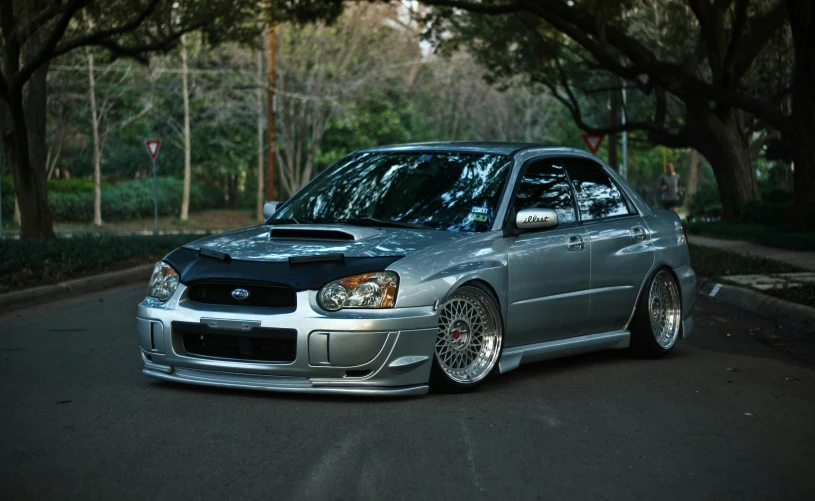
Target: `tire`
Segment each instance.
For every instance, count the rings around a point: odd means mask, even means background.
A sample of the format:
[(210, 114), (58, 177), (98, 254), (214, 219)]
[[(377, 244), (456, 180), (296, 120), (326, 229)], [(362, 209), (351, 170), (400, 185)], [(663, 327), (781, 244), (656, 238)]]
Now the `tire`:
[(681, 326), (682, 313), (681, 294), (671, 271), (666, 268), (660, 268), (651, 276), (640, 296), (630, 328), (631, 334), (631, 349), (634, 354), (650, 358), (662, 358), (672, 351), (679, 337)]
[(496, 367), (502, 351), (503, 331), (503, 324), (495, 297), (487, 288), (476, 282), (461, 287), (450, 296), (440, 308), (439, 319), (439, 331), (435, 345), (433, 363), (430, 376), (431, 390), (448, 393), (460, 393), (470, 391), (481, 385)]

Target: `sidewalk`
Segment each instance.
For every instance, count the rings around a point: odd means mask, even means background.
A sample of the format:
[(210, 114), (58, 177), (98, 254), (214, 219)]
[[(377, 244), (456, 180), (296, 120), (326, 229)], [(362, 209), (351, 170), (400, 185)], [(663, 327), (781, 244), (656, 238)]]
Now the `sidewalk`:
[(740, 254), (771, 259), (810, 270), (815, 271), (815, 251), (798, 251), (775, 248), (738, 240), (730, 240), (718, 239), (694, 235), (689, 235), (689, 242), (695, 245), (712, 247), (730, 251)]

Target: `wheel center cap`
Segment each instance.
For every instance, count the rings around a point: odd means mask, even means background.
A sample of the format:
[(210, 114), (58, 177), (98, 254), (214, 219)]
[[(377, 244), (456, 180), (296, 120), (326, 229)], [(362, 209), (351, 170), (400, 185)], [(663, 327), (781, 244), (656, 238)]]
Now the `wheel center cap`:
[(452, 342), (453, 348), (459, 350), (464, 348), (468, 344), (469, 336), (469, 326), (463, 321), (459, 320), (459, 321), (454, 322), (449, 331), (449, 335)]

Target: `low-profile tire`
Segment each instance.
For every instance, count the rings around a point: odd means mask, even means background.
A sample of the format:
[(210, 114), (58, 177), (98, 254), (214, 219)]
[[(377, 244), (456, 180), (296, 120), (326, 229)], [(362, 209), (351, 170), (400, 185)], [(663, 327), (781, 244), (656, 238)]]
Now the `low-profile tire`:
[(433, 362), (430, 378), (431, 390), (449, 393), (458, 393), (470, 391), (481, 385), (495, 368), (501, 355), (503, 336), (503, 325), (497, 300), (490, 290), (478, 283), (470, 283), (459, 288), (441, 305), (439, 316), (439, 330), (435, 345)]
[(662, 358), (671, 352), (677, 342), (681, 328), (682, 306), (680, 290), (673, 275), (668, 268), (660, 268), (653, 273), (642, 292), (638, 301), (635, 314), (630, 327), (631, 335), (631, 350), (635, 355), (651, 358)]

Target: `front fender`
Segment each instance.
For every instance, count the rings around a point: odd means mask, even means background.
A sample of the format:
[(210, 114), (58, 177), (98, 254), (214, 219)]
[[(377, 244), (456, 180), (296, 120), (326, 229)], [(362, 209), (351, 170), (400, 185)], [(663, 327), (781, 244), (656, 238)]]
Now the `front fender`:
[(508, 285), (507, 252), (505, 241), (501, 232), (491, 232), (414, 253), (392, 264), (388, 269), (398, 272), (400, 279), (400, 284), (396, 307), (432, 306), (436, 301), (444, 302), (452, 292), (466, 282), (477, 280), (487, 283), (496, 293), (503, 316), (506, 318)]

